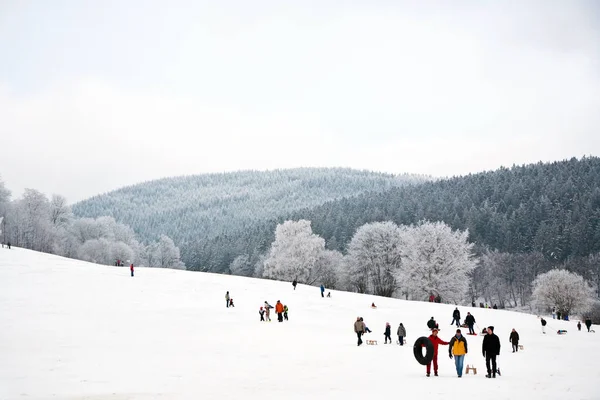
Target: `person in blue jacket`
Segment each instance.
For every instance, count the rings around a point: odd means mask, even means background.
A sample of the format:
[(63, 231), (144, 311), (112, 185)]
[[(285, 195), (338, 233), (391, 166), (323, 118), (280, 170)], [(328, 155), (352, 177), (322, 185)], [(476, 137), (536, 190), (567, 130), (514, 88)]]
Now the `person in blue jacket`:
[(323, 284), (320, 286), (321, 296), (324, 297), (324, 294), (325, 288)]

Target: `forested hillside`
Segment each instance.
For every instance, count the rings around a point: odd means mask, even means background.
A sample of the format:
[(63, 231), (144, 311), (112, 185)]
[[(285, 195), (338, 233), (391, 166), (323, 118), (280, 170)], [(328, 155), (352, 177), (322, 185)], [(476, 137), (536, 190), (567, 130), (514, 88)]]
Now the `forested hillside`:
[(178, 177), (158, 180), (127, 187), (77, 203), (72, 207), (74, 215), (81, 217), (111, 216), (120, 222), (131, 226), (142, 240), (152, 241), (164, 234), (172, 238), (185, 255), (190, 253), (189, 242), (203, 242), (224, 234), (251, 231), (264, 220), (288, 214), (292, 211), (322, 204), (328, 201), (367, 192), (379, 192), (410, 183), (426, 181), (426, 177), (411, 175), (395, 175), (339, 168), (331, 169), (302, 168), (264, 172), (253, 171)]
[(443, 221), (455, 229), (469, 229), (469, 241), (476, 243), (479, 248), (495, 249), (504, 253), (538, 255), (543, 258), (544, 270), (555, 264), (582, 260), (578, 265), (588, 262), (587, 257), (600, 252), (600, 158), (588, 157), (579, 160), (574, 158), (566, 161), (519, 166), (403, 187), (395, 187), (381, 193), (366, 193), (353, 198), (344, 198), (311, 208), (307, 208), (239, 230), (220, 235), (210, 240), (198, 240), (183, 256), (188, 268), (225, 272), (236, 257), (247, 264), (244, 269), (249, 272), (274, 240), (274, 230), (277, 223), (289, 219), (305, 219), (311, 221), (314, 232), (324, 238), (329, 249), (345, 252), (348, 243), (358, 228), (366, 223), (378, 221), (392, 221), (400, 225), (410, 225), (422, 220)]

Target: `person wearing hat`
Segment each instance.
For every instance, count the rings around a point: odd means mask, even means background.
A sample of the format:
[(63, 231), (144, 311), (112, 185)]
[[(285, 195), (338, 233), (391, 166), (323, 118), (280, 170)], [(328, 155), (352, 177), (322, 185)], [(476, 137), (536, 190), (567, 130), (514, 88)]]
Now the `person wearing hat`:
[(483, 338), (482, 349), (483, 355), (486, 359), (487, 374), (485, 378), (496, 378), (497, 366), (496, 362), (496, 358), (500, 353), (501, 344), (498, 336), (494, 334), (494, 326), (489, 326), (487, 330), (487, 335)]
[(426, 377), (430, 377), (431, 365), (433, 362), (434, 374), (436, 376), (438, 376), (438, 359), (437, 361), (438, 353), (438, 345), (447, 345), (450, 343), (444, 341), (438, 337), (438, 329), (433, 327), (432, 333), (428, 338), (433, 345), (434, 353), (433, 358), (431, 362), (427, 364), (426, 371)]
[(260, 321), (265, 321), (264, 317), (265, 311), (262, 306), (261, 308), (260, 306), (259, 313), (260, 317)]
[(462, 334), (460, 329), (457, 329), (455, 334), (450, 341), (449, 348), (449, 356), (451, 360), (454, 355), (456, 369), (458, 377), (462, 377), (463, 368), (464, 362), (464, 358), (468, 351), (466, 338)]

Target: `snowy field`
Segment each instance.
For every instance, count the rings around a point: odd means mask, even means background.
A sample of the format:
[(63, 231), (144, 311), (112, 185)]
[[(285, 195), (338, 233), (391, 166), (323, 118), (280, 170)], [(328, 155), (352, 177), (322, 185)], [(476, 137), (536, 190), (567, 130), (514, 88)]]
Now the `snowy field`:
[[(425, 377), (425, 367), (417, 363), (412, 354), (412, 343), (420, 336), (427, 334), (426, 321), (433, 315), (441, 325), (440, 337), (448, 342), (453, 333), (451, 305), (412, 302), (332, 291), (332, 298), (321, 298), (318, 288), (299, 285), (295, 292), (290, 283), (173, 270), (137, 269), (135, 278), (130, 278), (128, 268), (102, 266), (14, 248), (0, 250), (0, 399), (393, 399), (439, 398), (448, 399), (600, 399), (600, 335), (576, 330), (576, 322), (549, 321), (548, 334), (543, 335), (536, 316), (505, 311), (460, 307), (462, 319), (471, 310), (480, 329), (493, 324), (503, 346), (498, 362), (503, 375), (496, 379), (486, 379), (480, 336), (467, 338), (470, 351), (464, 363), (476, 365), (479, 374), (457, 378), (453, 361), (447, 356), (447, 347), (440, 347), (440, 377)], [(274, 306), (278, 299), (289, 306), (289, 322), (259, 323), (258, 309), (266, 299)], [(409, 346), (383, 345), (384, 323), (391, 322), (393, 337), (400, 321), (406, 326)], [(352, 323), (361, 315), (372, 332), (365, 338), (378, 340), (379, 345), (357, 347)], [(512, 327), (518, 330), (524, 350), (513, 355), (508, 339)], [(236, 308), (226, 309), (224, 297), (229, 289)], [(569, 334), (560, 336), (554, 331), (567, 329)], [(373, 301), (378, 307), (375, 311), (369, 307)]]

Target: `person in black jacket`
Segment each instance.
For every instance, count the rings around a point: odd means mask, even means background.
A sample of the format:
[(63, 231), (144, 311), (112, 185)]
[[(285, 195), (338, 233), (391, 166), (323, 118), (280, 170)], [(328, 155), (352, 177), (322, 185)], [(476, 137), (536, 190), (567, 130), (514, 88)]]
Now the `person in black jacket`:
[(453, 319), (451, 325), (453, 325), (456, 320), (456, 326), (459, 327), (460, 327), (460, 310), (459, 312), (458, 308), (455, 308), (452, 315), (453, 315)]
[(475, 335), (475, 332), (473, 328), (473, 327), (475, 323), (475, 318), (468, 311), (466, 318), (465, 317), (465, 322), (467, 325), (469, 329), (469, 334)]
[(518, 351), (519, 334), (518, 334), (514, 328), (513, 328), (511, 333), (509, 339), (512, 345), (513, 353)]
[(547, 323), (545, 319), (542, 317), (540, 317), (542, 329), (543, 334), (547, 333), (545, 331), (545, 327)]
[(431, 317), (431, 318), (427, 323), (428, 328), (431, 330), (433, 330), (435, 328), (439, 329), (439, 327), (437, 323), (434, 318), (435, 317)]
[(390, 344), (392, 343), (391, 334), (391, 327), (389, 323), (390, 322), (386, 323), (385, 332), (384, 334), (385, 338), (385, 344), (387, 344), (389, 339)]
[[(501, 346), (498, 336), (493, 333), (494, 329), (494, 326), (489, 326), (487, 330), (487, 335), (483, 338), (482, 349), (483, 355), (486, 359), (487, 374), (485, 378), (495, 378), (497, 370), (496, 357), (500, 354), (500, 350)], [(491, 368), (489, 367), (491, 362)]]
[(585, 321), (585, 322), (586, 327), (588, 331), (589, 333), (592, 325), (592, 321), (590, 317), (588, 316)]

